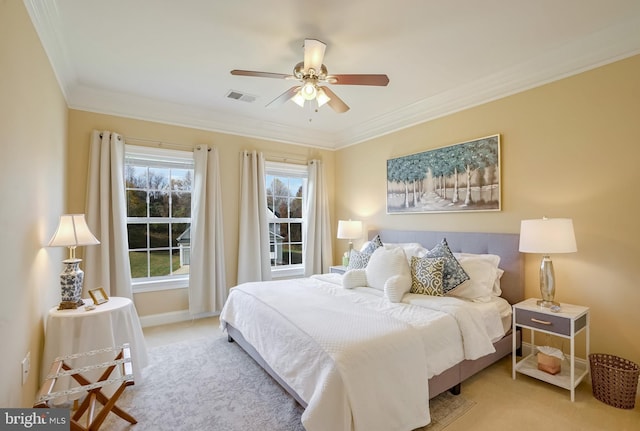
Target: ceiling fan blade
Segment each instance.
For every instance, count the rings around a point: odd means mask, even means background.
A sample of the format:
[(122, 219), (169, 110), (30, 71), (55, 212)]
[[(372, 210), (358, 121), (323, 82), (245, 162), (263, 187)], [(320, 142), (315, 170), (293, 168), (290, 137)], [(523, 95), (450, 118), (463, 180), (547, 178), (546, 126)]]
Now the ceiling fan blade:
[(282, 79), (286, 79), (295, 78), (289, 74), (285, 74), (265, 72), (242, 70), (233, 69), (230, 73), (233, 75), (240, 76), (258, 77), (271, 78)]
[(349, 106), (336, 95), (332, 90), (325, 86), (321, 86), (320, 88), (323, 89), (326, 94), (330, 99), (327, 103), (335, 112), (339, 113), (343, 113), (349, 110)]
[(299, 90), (302, 87), (298, 86), (294, 86), (283, 93), (275, 99), (268, 103), (268, 104), (265, 106), (270, 108), (279, 106), (285, 103), (291, 99)]
[(388, 76), (384, 74), (343, 74), (339, 75), (333, 75), (327, 76), (326, 81), (329, 83), (337, 85), (358, 85), (381, 86), (387, 86), (389, 82)]
[(322, 42), (315, 39), (305, 39), (304, 46), (304, 70), (305, 72), (312, 68), (316, 71), (316, 75), (320, 71), (323, 61), (326, 45)]

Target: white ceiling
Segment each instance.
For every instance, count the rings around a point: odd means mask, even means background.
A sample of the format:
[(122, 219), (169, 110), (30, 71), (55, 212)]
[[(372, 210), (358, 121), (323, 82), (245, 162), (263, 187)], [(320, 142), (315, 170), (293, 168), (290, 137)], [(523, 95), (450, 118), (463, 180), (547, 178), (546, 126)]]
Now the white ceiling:
[[(252, 0), (219, 1), (207, 0), (24, 0), (71, 109), (79, 109), (324, 148), (340, 148), (640, 53), (640, 0), (377, 0), (279, 0), (275, 2)], [(352, 109), (339, 115), (325, 105), (316, 112), (289, 102), (275, 109), (264, 106), (292, 86), (292, 81), (236, 76), (229, 73), (232, 68), (291, 74), (294, 65), (302, 59), (304, 38), (315, 38), (327, 43), (324, 61), (330, 73), (386, 73), (390, 79), (388, 87), (336, 86), (331, 87)], [(252, 104), (226, 97), (230, 89), (256, 97)]]

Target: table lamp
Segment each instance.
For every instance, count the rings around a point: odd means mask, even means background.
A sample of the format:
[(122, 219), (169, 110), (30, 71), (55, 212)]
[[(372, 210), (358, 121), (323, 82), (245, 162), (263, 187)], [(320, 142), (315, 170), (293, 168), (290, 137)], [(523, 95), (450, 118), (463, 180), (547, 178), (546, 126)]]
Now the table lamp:
[(349, 239), (349, 253), (353, 247), (353, 243), (352, 240), (362, 237), (362, 222), (349, 220), (347, 221), (343, 220), (339, 220), (338, 224), (337, 237), (339, 239)]
[(58, 309), (74, 309), (84, 304), (81, 298), (82, 293), (84, 273), (79, 266), (81, 259), (76, 258), (75, 252), (76, 246), (93, 245), (100, 244), (87, 226), (84, 214), (65, 214), (60, 217), (59, 224), (53, 236), (47, 246), (65, 246), (69, 248), (69, 258), (64, 260), (65, 267), (60, 275), (61, 291), (61, 301)]
[(549, 307), (560, 304), (554, 301), (555, 291), (555, 278), (553, 264), (549, 255), (556, 253), (567, 253), (576, 252), (577, 248), (573, 226), (572, 219), (562, 218), (551, 219), (543, 217), (542, 219), (522, 220), (520, 232), (519, 251), (526, 253), (539, 253), (543, 255), (539, 273), (540, 281), (540, 290), (542, 299), (537, 302), (541, 307)]

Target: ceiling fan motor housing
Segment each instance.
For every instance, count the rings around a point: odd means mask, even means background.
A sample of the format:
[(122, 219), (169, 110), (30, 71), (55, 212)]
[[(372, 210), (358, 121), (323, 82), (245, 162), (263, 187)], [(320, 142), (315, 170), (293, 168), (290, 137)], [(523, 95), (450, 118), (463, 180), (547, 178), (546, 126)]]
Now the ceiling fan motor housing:
[(328, 73), (325, 65), (323, 63), (321, 66), (320, 71), (316, 71), (315, 69), (311, 68), (305, 71), (303, 61), (296, 64), (293, 70), (293, 75), (296, 79), (303, 80), (306, 78), (312, 78), (314, 77), (321, 81), (326, 79)]

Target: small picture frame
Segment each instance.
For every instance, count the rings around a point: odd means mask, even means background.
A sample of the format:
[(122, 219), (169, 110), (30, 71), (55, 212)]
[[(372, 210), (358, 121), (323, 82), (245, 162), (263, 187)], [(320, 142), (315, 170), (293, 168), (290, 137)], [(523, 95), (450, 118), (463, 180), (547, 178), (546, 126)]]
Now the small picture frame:
[(108, 301), (108, 297), (106, 293), (102, 287), (91, 290), (89, 290), (89, 293), (95, 305), (99, 305), (104, 303)]

